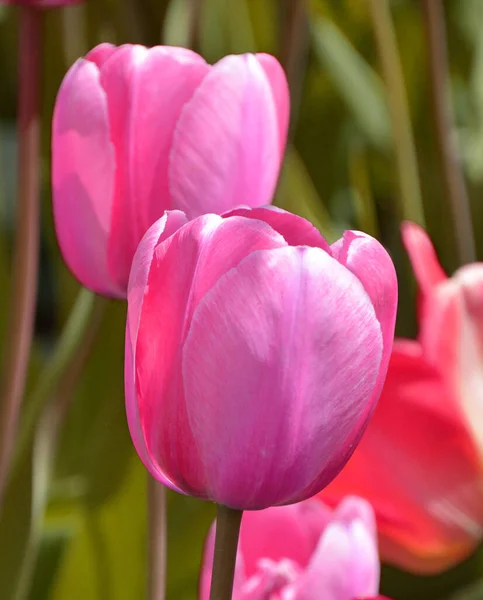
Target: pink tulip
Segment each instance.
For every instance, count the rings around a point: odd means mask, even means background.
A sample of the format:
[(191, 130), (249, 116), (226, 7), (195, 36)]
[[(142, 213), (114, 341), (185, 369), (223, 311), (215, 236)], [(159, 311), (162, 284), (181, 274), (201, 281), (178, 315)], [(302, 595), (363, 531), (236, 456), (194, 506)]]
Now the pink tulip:
[[(240, 534), (232, 600), (350, 600), (374, 598), (378, 594), (380, 570), (374, 514), (369, 504), (357, 497), (346, 497), (334, 512), (320, 501), (314, 499), (293, 505), (244, 513)], [(215, 523), (209, 533), (205, 548), (200, 580), (199, 600), (208, 600), (212, 572), (215, 529)]]
[(0, 0), (0, 4), (15, 4), (25, 6), (44, 8), (75, 4), (80, 2), (83, 0)]
[[(393, 265), (384, 248), (374, 239), (359, 232), (348, 232), (331, 247), (308, 221), (278, 209), (240, 209), (222, 217), (211, 214), (189, 221), (181, 212), (171, 211), (150, 228), (136, 252), (129, 282), (125, 380), (128, 421), (136, 449), (152, 475), (172, 489), (240, 509), (257, 509), (299, 501), (315, 494), (330, 482), (351, 455), (373, 411), (383, 383), (392, 345), (398, 286)], [(171, 230), (186, 222), (171, 236)]]
[(396, 340), (380, 402), (360, 445), (344, 470), (320, 496), (333, 504), (350, 492), (368, 499), (376, 510), (382, 557), (404, 568), (420, 573), (439, 572), (457, 563), (470, 554), (483, 538), (483, 413), (481, 404), (483, 384), (483, 264), (477, 263), (460, 268), (450, 279), (442, 270), (428, 236), (415, 224), (405, 223), (402, 234), (420, 287), (420, 328), (418, 340)]
[(54, 214), (58, 239), (65, 260), (72, 272), (86, 287), (108, 296), (125, 297), (133, 255), (144, 233), (168, 209), (181, 209), (191, 219), (207, 212), (220, 213), (240, 205), (260, 206), (271, 202), (285, 146), (289, 107), (288, 89), (284, 73), (277, 60), (267, 54), (227, 56), (211, 67), (195, 52), (181, 48), (157, 46), (151, 49), (136, 45), (114, 46), (103, 43), (74, 64), (62, 83), (56, 103), (53, 122), (53, 188)]

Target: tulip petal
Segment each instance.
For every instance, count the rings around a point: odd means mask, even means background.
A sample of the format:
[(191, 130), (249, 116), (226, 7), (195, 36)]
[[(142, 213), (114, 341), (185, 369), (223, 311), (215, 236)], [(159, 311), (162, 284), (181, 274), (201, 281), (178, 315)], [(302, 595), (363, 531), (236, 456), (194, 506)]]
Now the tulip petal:
[(367, 234), (355, 231), (346, 231), (342, 239), (331, 246), (332, 250), (339, 261), (354, 273), (362, 283), (372, 302), (381, 327), (384, 347), (380, 373), (374, 393), (377, 399), (384, 383), (393, 342), (397, 308), (397, 278), (394, 265), (387, 252), (379, 242)]
[(259, 52), (256, 56), (264, 70), (267, 77), (270, 83), (278, 118), (279, 137), (280, 149), (282, 155), (285, 149), (290, 112), (290, 94), (288, 84), (284, 70), (278, 61), (271, 55)]
[(236, 266), (247, 253), (261, 249), (285, 246), (285, 240), (265, 223), (239, 217), (224, 219), (215, 215), (206, 215), (188, 224), (157, 248), (146, 286), (136, 344), (136, 360), (137, 400), (140, 422), (152, 462), (172, 480), (195, 495), (198, 489), (206, 489), (203, 480), (204, 474), (197, 455), (185, 411), (180, 369), (180, 352), (189, 328), (193, 308), (215, 283), (222, 274)]
[(401, 229), (402, 239), (409, 256), (415, 275), (421, 290), (425, 294), (429, 293), (436, 285), (446, 280), (447, 276), (444, 272), (437, 258), (436, 253), (429, 237), (425, 231), (421, 227), (414, 223), (407, 221), (402, 224)]
[(380, 570), (375, 528), (375, 523), (371, 522), (371, 508), (359, 499), (349, 498), (341, 504), (323, 533), (317, 548), (313, 555), (308, 567), (298, 580), (295, 587), (294, 600), (347, 600), (373, 596), (378, 594)]
[(457, 398), (468, 427), (472, 432), (481, 454), (483, 450), (482, 395), (483, 377), (483, 263), (474, 263), (458, 270), (452, 278), (447, 279), (433, 290), (425, 299), (420, 335), (420, 340), (423, 345), (426, 359), (438, 368)]
[(280, 507), (275, 507), (262, 511), (245, 511), (240, 536), (239, 546), (244, 558), (245, 571), (247, 579), (256, 573), (260, 557), (264, 557), (276, 562), (288, 557), (302, 567), (306, 567), (318, 543), (319, 538), (332, 516), (332, 510), (322, 502), (318, 500), (309, 501)]
[(175, 131), (170, 160), (169, 180), (173, 207), (183, 210), (189, 218), (211, 212), (219, 214), (240, 205), (260, 206), (271, 202), (282, 158), (279, 141), (278, 118), (271, 89), (264, 70), (254, 55), (226, 56), (214, 66), (183, 110)]
[(267, 223), (276, 231), (281, 234), (290, 246), (304, 245), (324, 249), (330, 256), (332, 253), (329, 245), (317, 229), (307, 220), (277, 207), (273, 206), (253, 208), (238, 208), (223, 214), (225, 218), (231, 216), (242, 216), (247, 218), (258, 219)]
[(181, 211), (169, 211), (148, 230), (140, 244), (134, 257), (128, 291), (129, 312), (126, 327), (125, 376), (125, 389), (127, 420), (134, 446), (141, 459), (153, 476), (164, 484), (181, 493), (183, 492), (176, 486), (150, 461), (142, 430), (138, 409), (134, 375), (134, 367), (136, 359), (135, 352), (139, 323), (145, 291), (153, 258), (155, 247), (164, 240), (169, 238), (174, 232), (187, 222), (186, 216)]
[(191, 95), (209, 68), (201, 57), (185, 49), (157, 47), (150, 50), (142, 46), (125, 45), (119, 48), (103, 65), (101, 72), (101, 81), (108, 99), (111, 136), (115, 144), (117, 164), (115, 193), (109, 250), (109, 259), (112, 272), (116, 274), (120, 285), (126, 288), (133, 255), (139, 242), (149, 226), (169, 208), (167, 177), (169, 150), (172, 140), (175, 125), (184, 103)]
[(400, 344), (395, 343), (386, 381), (379, 403), (360, 445), (344, 469), (320, 497), (334, 504), (348, 493), (356, 494), (369, 500), (375, 509), (381, 540), (381, 551), (384, 558), (402, 567), (420, 572), (438, 572), (466, 556), (481, 537), (481, 523), (483, 519), (482, 485), (478, 455), (459, 414), (453, 396), (436, 370), (426, 363), (416, 351), (416, 342)]
[(85, 55), (84, 59), (94, 63), (99, 69), (118, 49), (118, 47), (112, 44), (108, 43), (102, 43), (98, 45)]
[(125, 297), (125, 291), (111, 275), (106, 257), (111, 216), (115, 167), (114, 151), (110, 139), (106, 97), (99, 80), (99, 72), (94, 63), (80, 59), (69, 71), (60, 88), (54, 111), (52, 137), (52, 149), (53, 205), (57, 238), (66, 263), (82, 284), (96, 292), (116, 297)]
[(131, 122), (136, 125), (130, 129), (131, 138), (130, 161), (129, 167), (132, 171), (132, 180), (134, 199), (139, 216), (141, 235), (166, 209), (175, 208), (169, 201), (168, 168), (175, 127), (180, 117), (182, 109), (210, 70), (210, 66), (197, 54), (187, 49), (162, 46), (157, 46), (146, 52), (143, 59), (139, 61), (133, 74), (130, 113)]
[[(319, 490), (334, 477), (341, 464), (326, 472), (327, 465), (346, 450), (342, 444), (371, 399), (381, 360), (382, 344), (380, 329), (371, 303), (360, 282), (351, 272), (318, 248), (297, 247), (254, 252), (222, 277), (196, 308), (183, 351), (183, 376), (188, 417), (212, 498), (229, 506), (258, 509), (301, 500), (299, 491), (323, 474)], [(297, 373), (292, 380), (287, 375)]]

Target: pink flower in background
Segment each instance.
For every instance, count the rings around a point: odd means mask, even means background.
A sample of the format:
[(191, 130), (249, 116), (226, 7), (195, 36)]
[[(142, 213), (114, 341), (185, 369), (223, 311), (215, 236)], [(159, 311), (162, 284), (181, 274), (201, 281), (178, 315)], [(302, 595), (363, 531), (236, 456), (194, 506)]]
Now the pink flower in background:
[(125, 297), (131, 264), (136, 247), (149, 226), (168, 209), (180, 209), (191, 219), (207, 212), (220, 213), (240, 205), (258, 206), (271, 203), (285, 147), (289, 108), (288, 88), (283, 70), (275, 58), (266, 54), (227, 56), (211, 67), (198, 55), (188, 49), (160, 46), (149, 49), (136, 45), (114, 46), (103, 43), (74, 64), (61, 85), (54, 112), (52, 142), (54, 215), (58, 240), (66, 263), (74, 274), (86, 287), (108, 296)]
[(483, 263), (464, 266), (449, 279), (442, 270), (427, 234), (415, 224), (404, 223), (403, 236), (420, 288), (420, 328), (418, 340), (396, 340), (380, 402), (360, 445), (344, 470), (320, 496), (333, 504), (350, 492), (369, 499), (376, 513), (382, 557), (402, 567), (421, 573), (439, 572), (459, 562), (473, 551), (483, 536)]
[(14, 4), (26, 6), (46, 8), (80, 3), (83, 0), (0, 0), (0, 4)]
[[(368, 503), (356, 497), (346, 497), (334, 511), (316, 499), (289, 506), (272, 508), (262, 511), (251, 511), (244, 514), (241, 527), (234, 583), (233, 600), (352, 600), (374, 598), (378, 595), (380, 570), (374, 514)], [(215, 530), (214, 524), (207, 537), (200, 579), (199, 600), (208, 600), (212, 573)]]
[(299, 501), (317, 493), (333, 479), (353, 452), (376, 405), (385, 375), (392, 346), (397, 297), (397, 281), (392, 261), (382, 246), (372, 237), (351, 231), (331, 247), (308, 221), (279, 209), (239, 209), (221, 217), (211, 214), (188, 221), (183, 212), (171, 211), (150, 228), (136, 252), (129, 282), (125, 377), (127, 411), (130, 430), (137, 452), (155, 478), (175, 490), (240, 509), (257, 509)]

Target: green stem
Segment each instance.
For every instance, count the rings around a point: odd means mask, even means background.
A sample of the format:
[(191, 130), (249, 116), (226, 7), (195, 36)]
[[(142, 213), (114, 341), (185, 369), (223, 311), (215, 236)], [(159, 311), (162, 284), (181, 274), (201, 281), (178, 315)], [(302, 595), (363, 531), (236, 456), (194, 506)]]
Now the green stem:
[(199, 46), (201, 29), (201, 25), (204, 7), (204, 0), (191, 0), (191, 6), (189, 20), (188, 47), (194, 50), (198, 50)]
[(9, 331), (7, 337), (2, 387), (0, 396), (0, 510), (8, 476), (25, 386), (30, 352), (32, 342), (37, 288), (40, 224), (40, 79), (42, 48), (42, 14), (40, 10), (27, 6), (20, 6), (19, 59), (19, 102), (18, 106), (19, 176), (18, 208), (13, 268), (13, 282), (10, 303)]
[(386, 85), (389, 112), (391, 116), (394, 137), (402, 213), (402, 217), (413, 221), (424, 227), (425, 223), (416, 152), (406, 92), (402, 67), (398, 51), (397, 42), (388, 0), (370, 0), (370, 5), (374, 31)]
[(294, 130), (300, 106), (300, 99), (302, 92), (309, 46), (309, 24), (307, 12), (306, 0), (285, 0), (284, 4), (285, 14), (283, 20), (284, 24), (281, 39), (280, 55), (282, 64), (286, 72), (290, 90), (291, 100), (291, 111), (290, 130), (292, 135)]
[(32, 486), (32, 508), (30, 534), (17, 584), (14, 600), (25, 600), (30, 591), (41, 540), (41, 529), (48, 498), (48, 492), (60, 431), (78, 378), (81, 372), (104, 313), (106, 301), (82, 288), (50, 362), (44, 371), (26, 415), (27, 419), (23, 423), (24, 427), (13, 463), (12, 475), (19, 469), (30, 452), (33, 463)]
[(217, 505), (216, 533), (214, 555), (214, 560), (210, 596), (210, 600), (231, 600), (233, 587), (238, 542), (239, 534), (243, 512), (221, 505)]
[(148, 474), (148, 535), (149, 539), (148, 556), (148, 563), (149, 567), (148, 576), (148, 600), (164, 600), (166, 592), (167, 536), (167, 532), (166, 528), (167, 522), (166, 488), (152, 477)]
[(455, 145), (452, 138), (454, 129), (451, 105), (448, 95), (448, 87), (449, 81), (446, 36), (443, 8), (441, 0), (422, 0), (424, 19), (428, 48), (428, 68), (435, 125), (444, 183), (446, 190), (446, 195), (451, 209), (460, 264), (476, 261), (476, 253), (470, 204), (466, 189), (463, 173), (455, 152)]
[(83, 347), (90, 343), (92, 337), (97, 331), (107, 301), (82, 288), (79, 293), (72, 310), (51, 357), (48, 363), (42, 372), (40, 379), (27, 404), (25, 414), (22, 420), (20, 432), (13, 461), (14, 470), (21, 462), (31, 444), (34, 435), (37, 422), (45, 406), (53, 396), (62, 377), (68, 368), (82, 351)]

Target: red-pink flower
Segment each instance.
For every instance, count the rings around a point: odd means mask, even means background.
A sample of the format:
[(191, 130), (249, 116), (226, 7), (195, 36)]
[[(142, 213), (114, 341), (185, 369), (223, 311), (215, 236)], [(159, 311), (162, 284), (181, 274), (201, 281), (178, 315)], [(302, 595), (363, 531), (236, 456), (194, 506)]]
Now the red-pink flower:
[[(378, 595), (380, 570), (374, 514), (369, 504), (360, 498), (348, 497), (334, 510), (315, 499), (288, 506), (272, 508), (262, 511), (251, 511), (244, 514), (241, 527), (236, 566), (233, 594), (233, 600), (352, 600), (373, 598)], [(199, 600), (208, 600), (212, 573), (215, 527), (215, 523), (210, 530), (206, 543), (200, 580)]]
[(129, 273), (135, 249), (148, 227), (168, 209), (181, 209), (190, 219), (208, 212), (220, 213), (240, 205), (258, 206), (271, 203), (285, 145), (289, 107), (288, 89), (284, 73), (277, 60), (267, 54), (227, 56), (211, 67), (198, 55), (188, 49), (160, 46), (149, 49), (134, 45), (116, 47), (103, 43), (73, 65), (62, 83), (56, 103), (53, 124), (53, 194), (55, 222), (60, 247), (70, 269), (85, 286), (99, 293), (116, 297), (125, 297)]
[(45, 8), (67, 5), (79, 3), (83, 0), (0, 0), (0, 4), (15, 4), (25, 6)]
[(257, 509), (299, 501), (317, 493), (333, 479), (352, 453), (375, 407), (383, 382), (392, 345), (397, 296), (397, 284), (393, 264), (383, 247), (372, 237), (352, 231), (330, 247), (311, 223), (282, 210), (261, 209), (240, 209), (222, 217), (211, 214), (188, 221), (183, 213), (171, 211), (148, 230), (135, 255), (129, 284), (125, 384), (129, 427), (138, 453), (153, 476), (175, 490), (240, 509)]
[(360, 445), (344, 470), (322, 494), (323, 498), (334, 502), (348, 493), (355, 493), (368, 499), (375, 509), (381, 538), (381, 551), (383, 558), (416, 572), (436, 572), (455, 564), (469, 554), (481, 540), (483, 531), (483, 474), (481, 461), (483, 440), (483, 265), (478, 263), (463, 267), (449, 279), (442, 271), (429, 238), (421, 228), (411, 223), (405, 223), (402, 234), (420, 287), (420, 328), (418, 340), (396, 340), (380, 402)]

